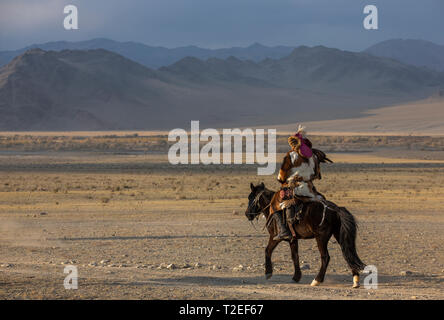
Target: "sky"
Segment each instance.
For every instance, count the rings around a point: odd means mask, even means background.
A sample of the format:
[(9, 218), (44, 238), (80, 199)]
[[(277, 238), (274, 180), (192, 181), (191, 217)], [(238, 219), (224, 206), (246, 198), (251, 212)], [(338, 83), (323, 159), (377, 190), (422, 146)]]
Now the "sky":
[[(88, 40), (94, 38), (107, 38), (119, 41), (134, 41), (157, 46), (174, 47), (192, 45), (208, 48), (216, 48), (236, 46), (247, 46), (257, 42), (267, 45), (311, 46), (320, 45), (354, 51), (360, 51), (380, 41), (395, 38), (423, 39), (444, 45), (444, 0), (0, 0), (0, 50), (13, 50), (33, 44), (59, 40), (72, 41)], [(79, 30), (65, 30), (63, 26), (64, 15), (63, 8), (70, 4), (77, 6), (79, 15)], [(375, 5), (378, 9), (378, 30), (366, 30), (363, 26), (364, 15), (363, 10), (366, 5)]]

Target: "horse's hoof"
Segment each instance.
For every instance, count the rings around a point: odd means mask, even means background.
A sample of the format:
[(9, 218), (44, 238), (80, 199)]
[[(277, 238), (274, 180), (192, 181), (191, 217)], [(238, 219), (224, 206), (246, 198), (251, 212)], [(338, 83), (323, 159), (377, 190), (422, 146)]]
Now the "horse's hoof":
[(297, 283), (300, 281), (301, 277), (301, 275), (297, 276), (293, 276), (292, 280)]
[(355, 275), (353, 278), (353, 284), (352, 288), (358, 288), (360, 287), (359, 280), (359, 276)]
[(319, 286), (321, 283), (319, 281), (315, 280), (313, 280), (311, 284), (311, 286)]
[(266, 280), (270, 279), (272, 277), (272, 273), (269, 273), (265, 275)]

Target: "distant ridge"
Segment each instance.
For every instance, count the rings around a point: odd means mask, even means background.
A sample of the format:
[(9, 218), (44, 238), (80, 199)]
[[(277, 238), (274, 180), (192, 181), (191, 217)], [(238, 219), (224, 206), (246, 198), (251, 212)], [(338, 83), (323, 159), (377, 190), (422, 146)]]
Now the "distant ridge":
[[(193, 45), (174, 48), (168, 48), (157, 46), (151, 46), (136, 42), (120, 42), (104, 38), (97, 38), (89, 40), (76, 42), (60, 41), (50, 42), (39, 44), (34, 44), (21, 49), (8, 51), (0, 51), (0, 66), (7, 64), (15, 57), (30, 49), (39, 48), (48, 51), (104, 49), (116, 53), (150, 68), (156, 69), (164, 66), (168, 66), (186, 57), (194, 57), (203, 60), (214, 58), (225, 59), (232, 56), (242, 60), (248, 60), (259, 62), (265, 59), (279, 59), (290, 54), (297, 47), (291, 46), (266, 46), (256, 42), (246, 47), (235, 47), (216, 49), (205, 49)], [(394, 59), (406, 64), (427, 68), (438, 71), (444, 71), (444, 45), (439, 45), (429, 41), (412, 39), (391, 39), (376, 43), (362, 52), (376, 56)]]
[(36, 44), (14, 51), (0, 51), (0, 66), (7, 64), (15, 57), (30, 49), (39, 48), (48, 51), (77, 50), (81, 50), (104, 49), (116, 53), (150, 68), (158, 68), (163, 66), (167, 66), (185, 57), (194, 57), (205, 60), (212, 57), (224, 59), (229, 57), (234, 56), (242, 60), (260, 61), (266, 58), (277, 59), (289, 54), (295, 47), (279, 46), (270, 47), (257, 43), (247, 47), (236, 47), (217, 49), (206, 49), (195, 46), (189, 46), (174, 48), (168, 48), (156, 46), (150, 46), (136, 42), (120, 42), (102, 38), (98, 38), (90, 40), (75, 42), (59, 41), (40, 44)]
[(436, 44), (432, 42), (423, 40), (405, 39), (391, 39), (376, 44), (363, 51), (375, 56), (382, 57), (392, 58), (404, 63), (421, 67), (426, 67), (433, 70), (440, 71), (444, 71), (444, 46)]
[(292, 51), (289, 55), (279, 59), (267, 59), (256, 63), (251, 61), (243, 61), (234, 57), (226, 59), (211, 58), (205, 61), (189, 57), (183, 59), (167, 67), (161, 67), (160, 71), (195, 82), (210, 83), (214, 81), (227, 81), (231, 83), (241, 83), (253, 85), (285, 88), (304, 89), (318, 92), (338, 94), (367, 94), (393, 96), (416, 94), (428, 95), (428, 88), (442, 85), (444, 74), (411, 66), (389, 59), (377, 57), (363, 53), (352, 52), (321, 46), (310, 47), (300, 46)]

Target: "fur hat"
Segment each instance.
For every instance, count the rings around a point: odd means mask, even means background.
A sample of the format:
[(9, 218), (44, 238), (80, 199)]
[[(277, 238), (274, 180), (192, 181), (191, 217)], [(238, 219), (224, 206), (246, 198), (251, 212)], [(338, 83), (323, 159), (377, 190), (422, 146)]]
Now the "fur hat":
[(290, 146), (294, 151), (298, 150), (301, 145), (301, 140), (305, 135), (306, 134), (305, 127), (301, 125), (299, 125), (295, 135), (291, 136), (288, 138), (288, 142)]
[(298, 150), (301, 144), (301, 139), (295, 136), (290, 136), (288, 139), (288, 143), (292, 149), (294, 151)]

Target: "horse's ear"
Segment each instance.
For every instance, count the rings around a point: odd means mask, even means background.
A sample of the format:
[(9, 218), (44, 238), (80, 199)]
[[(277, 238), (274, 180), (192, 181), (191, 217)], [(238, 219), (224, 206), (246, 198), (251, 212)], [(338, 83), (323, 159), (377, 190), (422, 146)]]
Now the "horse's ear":
[(252, 191), (254, 191), (254, 187), (253, 183), (250, 183), (251, 192)]
[(260, 185), (261, 189), (264, 189), (265, 187), (264, 182), (263, 181)]

